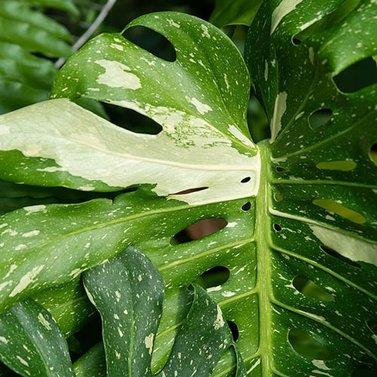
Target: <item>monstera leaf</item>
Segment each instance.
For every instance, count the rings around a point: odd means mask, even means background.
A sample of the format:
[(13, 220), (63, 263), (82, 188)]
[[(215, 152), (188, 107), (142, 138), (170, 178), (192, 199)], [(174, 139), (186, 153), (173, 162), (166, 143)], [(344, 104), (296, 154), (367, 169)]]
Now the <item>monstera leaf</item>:
[[(237, 328), (239, 349), (250, 376), (362, 376), (376, 371), (376, 256), (377, 251), (376, 192), (376, 166), (371, 153), (377, 140), (375, 84), (351, 95), (339, 91), (333, 77), (355, 62), (376, 54), (374, 25), (370, 21), (377, 10), (374, 1), (347, 2), (335, 1), (284, 0), (264, 2), (250, 30), (246, 55), (254, 87), (271, 121), (271, 139), (255, 145), (250, 139), (246, 122), (246, 112), (250, 83), (249, 74), (239, 53), (230, 40), (210, 24), (184, 14), (166, 13), (151, 14), (135, 20), (127, 27), (144, 26), (162, 34), (174, 45), (177, 60), (169, 62), (156, 57), (117, 34), (104, 34), (91, 41), (63, 67), (55, 86), (54, 99), (2, 116), (0, 124), (0, 179), (39, 186), (61, 186), (84, 191), (116, 191), (125, 187), (136, 189), (113, 199), (96, 199), (82, 204), (44, 205), (28, 207), (1, 216), (1, 309), (5, 309), (21, 299), (77, 278), (82, 272), (109, 259), (131, 244), (146, 254), (162, 275), (165, 283), (165, 301), (152, 359), (152, 372), (160, 371), (167, 360), (187, 306), (182, 292), (193, 282), (205, 280), (216, 270), (226, 271), (225, 277), (215, 284), (206, 284), (207, 291), (222, 309), (225, 318)], [(117, 127), (66, 99), (85, 97), (132, 109), (155, 120), (164, 128), (158, 135), (137, 134)], [(182, 231), (193, 224), (218, 219), (223, 229), (197, 240), (181, 237)], [(231, 376), (236, 361), (228, 353), (219, 363), (214, 375)]]

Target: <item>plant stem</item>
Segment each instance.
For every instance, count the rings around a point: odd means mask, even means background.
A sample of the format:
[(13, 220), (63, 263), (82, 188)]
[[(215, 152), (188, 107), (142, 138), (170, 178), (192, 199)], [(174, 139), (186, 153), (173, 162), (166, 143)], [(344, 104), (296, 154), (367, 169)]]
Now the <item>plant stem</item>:
[[(74, 51), (76, 51), (82, 47), (89, 39), (101, 24), (107, 16), (115, 4), (117, 0), (108, 0), (97, 17), (91, 25), (85, 32), (75, 43), (73, 46)], [(61, 58), (56, 61), (55, 66), (60, 69), (65, 62), (67, 58)]]

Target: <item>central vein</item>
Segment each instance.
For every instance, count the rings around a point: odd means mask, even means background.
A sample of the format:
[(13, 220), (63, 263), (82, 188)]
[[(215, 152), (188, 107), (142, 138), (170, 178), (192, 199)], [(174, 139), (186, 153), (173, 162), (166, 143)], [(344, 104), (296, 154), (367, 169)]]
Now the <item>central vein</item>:
[(272, 330), (271, 326), (272, 316), (272, 310), (270, 298), (270, 292), (272, 291), (271, 282), (271, 255), (269, 237), (271, 230), (271, 225), (269, 215), (269, 203), (270, 197), (269, 178), (269, 162), (270, 158), (268, 142), (259, 143), (261, 155), (261, 161), (260, 184), (256, 202), (256, 232), (257, 254), (257, 286), (259, 310), (259, 326), (260, 330), (259, 335), (259, 352), (261, 360), (262, 377), (272, 376), (272, 346), (271, 342), (272, 336)]

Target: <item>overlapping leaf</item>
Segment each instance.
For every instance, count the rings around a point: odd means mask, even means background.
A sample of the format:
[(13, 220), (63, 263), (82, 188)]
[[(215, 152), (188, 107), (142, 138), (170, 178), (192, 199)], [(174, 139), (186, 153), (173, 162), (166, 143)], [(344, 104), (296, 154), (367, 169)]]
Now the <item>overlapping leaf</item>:
[[(129, 248), (125, 251), (104, 264), (87, 271), (84, 275), (84, 283), (90, 297), (101, 314), (102, 319), (107, 371), (108, 376), (153, 376), (150, 367), (154, 342), (162, 312), (164, 284), (156, 268), (143, 255), (133, 248)], [(209, 376), (224, 351), (233, 344), (231, 333), (222, 315), (221, 309), (211, 300), (206, 292), (201, 287), (195, 287), (193, 301), (187, 317), (180, 328), (174, 343), (172, 351), (163, 370), (156, 375), (161, 377), (197, 375)], [(241, 360), (238, 367), (237, 376), (244, 376)]]
[(74, 376), (68, 351), (67, 344), (54, 320), (49, 313), (40, 305), (29, 299), (21, 303), (17, 303), (11, 309), (0, 316), (0, 331), (1, 335), (0, 348), (0, 357), (2, 361), (19, 374), (23, 376), (41, 376), (72, 377)]

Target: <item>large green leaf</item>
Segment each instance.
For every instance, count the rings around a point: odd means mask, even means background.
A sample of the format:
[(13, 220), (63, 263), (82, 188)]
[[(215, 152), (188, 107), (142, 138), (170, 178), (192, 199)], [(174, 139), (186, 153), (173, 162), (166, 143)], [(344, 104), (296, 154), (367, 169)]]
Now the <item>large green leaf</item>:
[[(111, 376), (152, 376), (150, 366), (155, 336), (161, 318), (164, 287), (161, 277), (157, 270), (146, 257), (133, 248), (129, 248), (106, 263), (85, 272), (84, 277), (84, 283), (89, 296), (101, 314), (103, 326), (104, 343), (106, 355), (107, 374)], [(221, 309), (213, 302), (205, 291), (199, 287), (195, 287), (193, 301), (189, 312), (178, 332), (172, 351), (166, 364), (158, 376), (182, 376), (195, 374), (209, 376), (226, 349), (233, 344), (231, 333), (222, 315)]]
[[(355, 39), (351, 32), (332, 39), (335, 29), (368, 15), (375, 7), (373, 2), (361, 1), (359, 7), (339, 7), (341, 1), (265, 1), (251, 28), (247, 53), (253, 83), (271, 121), (272, 139), (255, 147), (247, 138), (245, 115), (248, 96), (248, 76), (238, 52), (228, 39), (210, 24), (182, 14), (163, 13), (145, 16), (130, 24), (149, 27), (165, 35), (173, 44), (177, 53), (177, 61), (166, 62), (132, 44), (119, 35), (105, 34), (92, 41), (66, 64), (55, 87), (55, 96), (84, 96), (131, 108), (151, 117), (165, 128), (159, 135), (140, 135), (120, 130), (66, 100), (54, 100), (1, 117), (0, 135), (1, 178), (30, 184), (110, 191), (131, 185), (150, 184), (135, 192), (118, 197), (114, 202), (104, 199), (81, 204), (32, 207), (2, 216), (2, 267), (2, 308), (41, 289), (68, 281), (82, 271), (111, 257), (130, 244), (136, 245), (159, 268), (166, 285), (163, 315), (156, 341), (152, 363), (156, 371), (163, 366), (187, 304), (182, 295), (183, 288), (218, 266), (227, 267), (231, 276), (207, 291), (239, 329), (238, 345), (250, 375), (310, 376), (315, 375), (349, 376), (368, 368), (376, 368), (376, 335), (373, 331), (376, 313), (376, 165), (369, 156), (371, 145), (376, 143), (375, 85), (347, 96), (337, 90), (330, 77), (341, 70), (337, 50), (326, 47), (339, 41), (345, 46)], [(228, 223), (225, 229), (199, 240), (177, 244), (171, 241), (178, 232), (199, 220), (223, 217)], [(310, 114), (324, 108), (334, 111), (330, 123), (318, 128), (308, 125)], [(230, 375), (234, 359), (225, 356), (214, 375)], [(376, 54), (373, 42), (368, 37), (358, 59)], [(331, 16), (340, 23), (335, 27), (315, 23)], [(301, 37), (302, 43), (296, 46), (291, 39)], [(37, 231), (34, 238), (22, 236)], [(370, 26), (366, 32), (377, 35)]]
[(24, 377), (33, 376), (48, 377), (52, 376), (61, 377), (74, 377), (67, 345), (58, 327), (52, 317), (43, 307), (30, 299), (23, 302), (15, 304), (11, 309), (0, 316), (0, 357), (2, 361), (15, 371)]

